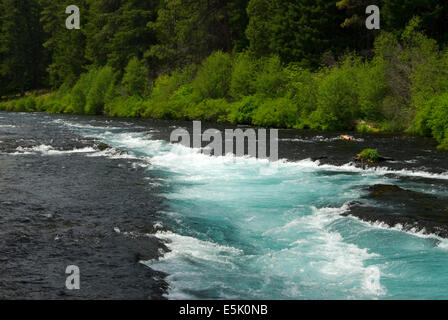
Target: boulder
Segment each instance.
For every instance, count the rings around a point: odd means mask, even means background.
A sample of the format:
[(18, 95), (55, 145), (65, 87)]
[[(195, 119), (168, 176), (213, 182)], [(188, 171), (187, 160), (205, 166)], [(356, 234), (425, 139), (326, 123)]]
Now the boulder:
[(102, 142), (96, 144), (96, 148), (100, 151), (105, 151), (103, 150), (111, 149), (112, 147)]
[(349, 206), (349, 210), (342, 215), (350, 216), (354, 216), (364, 221), (371, 222), (382, 222), (390, 226), (394, 226), (400, 224), (405, 230), (409, 230), (413, 229), (440, 236), (448, 239), (448, 198), (440, 197), (433, 195), (404, 189), (394, 185), (374, 185), (365, 189), (370, 192), (362, 198), (368, 201), (362, 201), (352, 202)]

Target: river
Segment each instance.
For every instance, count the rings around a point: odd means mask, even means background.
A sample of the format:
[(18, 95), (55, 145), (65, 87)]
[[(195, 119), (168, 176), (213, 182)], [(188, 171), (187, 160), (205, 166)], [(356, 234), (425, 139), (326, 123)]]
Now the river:
[[(430, 139), (407, 136), (379, 135), (355, 135), (356, 141), (343, 141), (338, 134), (287, 130), (279, 131), (279, 155), (282, 160), (275, 162), (244, 157), (214, 157), (201, 154), (199, 150), (169, 143), (169, 135), (175, 128), (192, 126), (188, 122), (24, 113), (0, 113), (0, 298), (13, 298), (263, 299), (448, 299), (448, 240), (420, 229), (361, 220), (346, 213), (350, 203), (364, 199), (367, 186), (391, 185), (440, 198), (448, 197), (448, 152), (437, 150), (435, 142)], [(394, 159), (378, 167), (364, 168), (350, 164), (352, 157), (366, 147), (371, 147)], [(81, 290), (65, 291), (65, 268), (68, 264), (80, 266)], [(99, 145), (100, 141), (112, 147), (104, 150)], [(380, 207), (389, 204), (373, 203)], [(220, 130), (225, 125), (214, 125)]]

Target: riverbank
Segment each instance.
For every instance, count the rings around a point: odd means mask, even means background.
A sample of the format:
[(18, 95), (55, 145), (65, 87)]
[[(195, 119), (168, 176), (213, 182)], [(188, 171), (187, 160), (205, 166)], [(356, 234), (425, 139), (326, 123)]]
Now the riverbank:
[(50, 94), (38, 96), (31, 95), (25, 98), (0, 103), (0, 110), (11, 111), (43, 111), (51, 113), (102, 115), (115, 117), (175, 120), (198, 120), (239, 125), (331, 131), (349, 131), (367, 133), (406, 133), (435, 138), (440, 148), (448, 149), (448, 129), (447, 114), (448, 88), (446, 80), (448, 69), (444, 52), (439, 49), (435, 41), (427, 37), (417, 29), (418, 20), (413, 20), (401, 36), (391, 33), (382, 33), (375, 41), (375, 56), (370, 60), (355, 54), (348, 54), (330, 66), (322, 66), (316, 69), (305, 69), (294, 63), (284, 64), (278, 56), (256, 57), (247, 52), (232, 54), (216, 51), (198, 65), (192, 64), (150, 80), (147, 76), (149, 72), (145, 62), (136, 58), (131, 58), (122, 74), (108, 66), (90, 68), (75, 81), (66, 82)]

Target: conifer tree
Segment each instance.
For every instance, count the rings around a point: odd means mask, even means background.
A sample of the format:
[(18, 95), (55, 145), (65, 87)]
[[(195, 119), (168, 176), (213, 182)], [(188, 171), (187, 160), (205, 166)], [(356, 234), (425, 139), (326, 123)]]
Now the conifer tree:
[(2, 88), (3, 93), (10, 92), (19, 92), (23, 95), (27, 89), (39, 87), (43, 82), (46, 59), (46, 55), (42, 44), (46, 38), (39, 21), (40, 7), (35, 0), (1, 0), (0, 5), (0, 17), (1, 25), (0, 36), (0, 76), (4, 85)]

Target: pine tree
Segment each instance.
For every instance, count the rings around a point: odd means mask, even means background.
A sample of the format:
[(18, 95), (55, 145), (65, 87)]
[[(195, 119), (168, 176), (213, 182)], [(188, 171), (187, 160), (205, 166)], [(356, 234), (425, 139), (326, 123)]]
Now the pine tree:
[(47, 70), (50, 77), (50, 83), (53, 87), (57, 87), (65, 82), (71, 85), (77, 80), (81, 73), (85, 71), (85, 66), (87, 63), (85, 56), (86, 38), (84, 33), (87, 18), (88, 8), (84, 0), (78, 0), (77, 5), (80, 9), (81, 25), (81, 29), (66, 29), (65, 22), (68, 16), (65, 12), (67, 6), (71, 4), (70, 0), (61, 1), (45, 0), (39, 0), (42, 7), (41, 18), (41, 23), (49, 38), (43, 45), (47, 48), (51, 56), (51, 62)]
[(432, 0), (421, 0), (417, 1), (413, 0), (404, 0), (400, 1), (388, 0), (382, 0), (383, 4), (381, 8), (385, 29), (390, 31), (394, 30), (395, 31), (403, 30), (413, 17), (418, 16), (421, 18), (421, 26), (423, 31), (430, 37), (439, 41), (445, 45), (448, 41), (448, 4), (446, 1)]
[(301, 62), (305, 65), (319, 65), (321, 56), (330, 49), (336, 55), (341, 53), (351, 45), (352, 32), (339, 27), (344, 16), (336, 7), (337, 1), (319, 0), (274, 0), (270, 1), (260, 0), (251, 0), (248, 7), (249, 19), (249, 25), (246, 33), (250, 41), (251, 52), (259, 56), (270, 54), (278, 54), (284, 62)]
[(345, 18), (341, 25), (342, 28), (352, 31), (354, 36), (351, 47), (356, 50), (366, 54), (370, 53), (373, 48), (375, 37), (379, 35), (379, 31), (371, 30), (367, 30), (365, 24), (367, 17), (366, 10), (369, 5), (377, 5), (380, 9), (380, 19), (381, 27), (384, 28), (384, 24), (381, 18), (381, 12), (383, 0), (342, 0), (336, 3), (337, 8), (345, 13)]
[(199, 63), (213, 52), (219, 50), (230, 53), (235, 45), (237, 50), (241, 50), (248, 44), (243, 34), (247, 24), (247, 17), (245, 10), (248, 0), (236, 0), (232, 1), (218, 0), (162, 0), (158, 12), (157, 20), (148, 26), (157, 34), (159, 43), (149, 49), (146, 55), (169, 69), (193, 63)]
[(116, 70), (123, 71), (129, 61), (133, 57), (142, 58), (144, 53), (155, 43), (155, 37), (151, 29), (147, 27), (147, 24), (155, 19), (157, 1), (125, 0), (87, 0), (90, 5), (90, 19), (86, 27), (87, 43), (86, 57), (96, 66), (102, 66), (109, 64)]
[(45, 35), (39, 22), (40, 7), (36, 1), (32, 0), (2, 0), (0, 3), (1, 26), (0, 35), (0, 75), (4, 81), (1, 82), (7, 82), (6, 87), (2, 87), (3, 92), (19, 92), (23, 95), (27, 89), (36, 88), (44, 83), (46, 55), (42, 45), (45, 39)]

